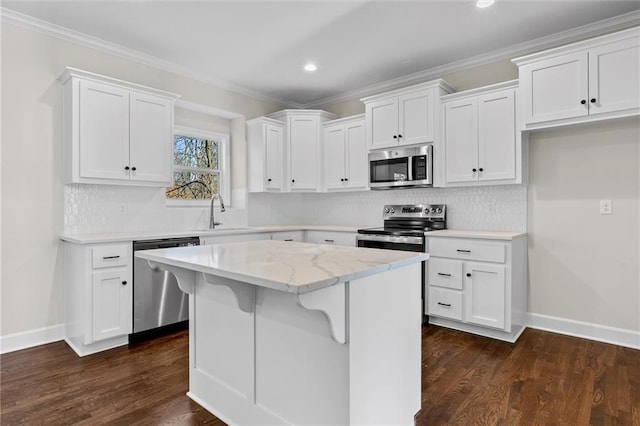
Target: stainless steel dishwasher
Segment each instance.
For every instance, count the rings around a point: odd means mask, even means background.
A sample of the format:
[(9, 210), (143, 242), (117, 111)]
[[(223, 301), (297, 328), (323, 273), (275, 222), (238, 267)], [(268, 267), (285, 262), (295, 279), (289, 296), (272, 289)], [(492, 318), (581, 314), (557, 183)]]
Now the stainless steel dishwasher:
[[(133, 280), (133, 332), (130, 336), (130, 340), (146, 339), (170, 330), (186, 326), (189, 315), (188, 295), (184, 293), (179, 289), (175, 276), (171, 273), (150, 267), (146, 260), (134, 257)], [(199, 237), (177, 238), (133, 241), (133, 251), (168, 248), (194, 246), (199, 245)]]

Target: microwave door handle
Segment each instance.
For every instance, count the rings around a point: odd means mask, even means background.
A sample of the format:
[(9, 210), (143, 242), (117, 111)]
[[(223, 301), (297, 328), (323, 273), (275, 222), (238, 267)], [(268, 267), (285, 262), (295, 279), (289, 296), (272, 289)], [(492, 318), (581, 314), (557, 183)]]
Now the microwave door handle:
[(408, 174), (407, 180), (409, 181), (413, 181), (414, 179), (414, 174), (413, 165), (414, 157), (410, 155), (407, 158), (407, 176)]

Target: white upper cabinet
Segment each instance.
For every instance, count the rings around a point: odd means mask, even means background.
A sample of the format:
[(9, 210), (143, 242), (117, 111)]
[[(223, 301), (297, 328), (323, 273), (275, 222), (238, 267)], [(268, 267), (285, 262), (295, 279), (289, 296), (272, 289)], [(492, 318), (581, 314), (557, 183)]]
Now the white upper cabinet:
[(516, 131), (516, 92), (517, 82), (513, 81), (457, 93), (442, 98), (444, 113), (445, 179), (447, 186), (505, 184), (522, 183), (523, 153), (521, 132)]
[[(172, 182), (171, 173), (173, 154), (172, 143), (173, 121), (173, 102), (166, 99), (139, 93), (130, 93), (130, 137), (129, 160), (132, 169), (131, 178), (137, 181), (154, 182), (167, 182), (167, 171), (169, 171), (168, 182)], [(167, 140), (168, 135), (169, 143), (159, 142)]]
[(361, 115), (323, 123), (323, 135), (325, 178), (325, 187), (327, 191), (340, 190), (366, 189), (368, 185), (367, 162), (367, 153), (365, 133), (364, 115)]
[(533, 129), (635, 115), (640, 114), (640, 29), (636, 27), (631, 29), (512, 60), (519, 68), (523, 107), (523, 130)]
[[(79, 154), (79, 175), (75, 178), (118, 179), (129, 179), (129, 174), (125, 169), (129, 162), (129, 91), (120, 88), (91, 81), (79, 81), (80, 92), (78, 103), (83, 105), (80, 112), (79, 105), (71, 106), (79, 119), (79, 140), (82, 144)], [(69, 135), (65, 134), (65, 142)]]
[(283, 188), (283, 154), (284, 132), (284, 123), (279, 121), (263, 117), (260, 117), (247, 122), (248, 160), (249, 192), (281, 192)]
[(437, 134), (437, 126), (439, 122), (440, 96), (450, 93), (454, 90), (443, 79), (421, 84), (361, 99), (365, 103), (366, 131), (368, 149), (375, 149), (434, 142)]
[(119, 184), (128, 185), (163, 186), (171, 183), (173, 111), (173, 104), (177, 95), (67, 67), (60, 79), (63, 85), (64, 123), (64, 153), (65, 183)]
[(288, 118), (288, 128), (290, 160), (290, 184), (292, 190), (316, 190), (318, 187), (318, 151), (320, 143), (319, 126), (318, 117), (312, 116), (293, 116)]
[(323, 122), (337, 118), (336, 115), (320, 110), (283, 110), (269, 115), (268, 118), (276, 120), (284, 123), (283, 151), (284, 155), (283, 159), (282, 190), (294, 192), (313, 192), (322, 190), (323, 176), (323, 152), (321, 143), (322, 133), (321, 126)]

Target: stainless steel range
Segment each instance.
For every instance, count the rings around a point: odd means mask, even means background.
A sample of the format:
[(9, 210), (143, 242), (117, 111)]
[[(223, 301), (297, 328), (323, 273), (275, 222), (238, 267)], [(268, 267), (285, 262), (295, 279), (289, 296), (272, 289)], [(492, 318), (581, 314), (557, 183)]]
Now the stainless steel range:
[[(446, 205), (442, 204), (435, 205), (385, 205), (383, 211), (384, 227), (360, 229), (356, 238), (358, 247), (362, 247), (421, 252), (425, 252), (425, 233), (430, 231), (446, 229)], [(425, 310), (425, 266), (423, 261), (422, 280), (422, 290), (423, 324), (427, 323), (427, 318), (424, 314)]]

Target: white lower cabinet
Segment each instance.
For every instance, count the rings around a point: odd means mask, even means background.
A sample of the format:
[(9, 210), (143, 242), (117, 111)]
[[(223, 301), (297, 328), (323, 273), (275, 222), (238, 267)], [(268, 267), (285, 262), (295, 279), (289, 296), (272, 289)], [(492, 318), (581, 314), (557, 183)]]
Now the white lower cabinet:
[(305, 241), (309, 243), (318, 244), (325, 244), (354, 247), (356, 246), (356, 237), (355, 233), (349, 232), (325, 231), (307, 230)]
[(132, 284), (126, 268), (111, 268), (107, 270), (92, 272), (92, 340), (97, 341), (127, 334), (131, 332), (131, 322)]
[(65, 266), (64, 270), (65, 292), (65, 340), (79, 356), (83, 356), (128, 343), (128, 336), (132, 331), (132, 242), (102, 244), (77, 244), (65, 242)]
[(250, 241), (261, 240), (269, 240), (271, 236), (269, 233), (242, 233), (238, 234), (215, 236), (200, 236), (200, 241), (201, 245), (209, 245), (217, 243), (236, 242)]
[(502, 240), (448, 237), (427, 237), (427, 250), (431, 256), (427, 264), (427, 280), (426, 287), (427, 299), (425, 308), (429, 315), (431, 323), (503, 340), (513, 342), (517, 339), (526, 326), (526, 301), (527, 289), (526, 266), (526, 237), (509, 240)]
[(299, 242), (305, 242), (304, 236), (304, 232), (301, 230), (297, 230), (295, 231), (284, 231), (274, 232), (270, 234), (272, 240), (292, 241)]

